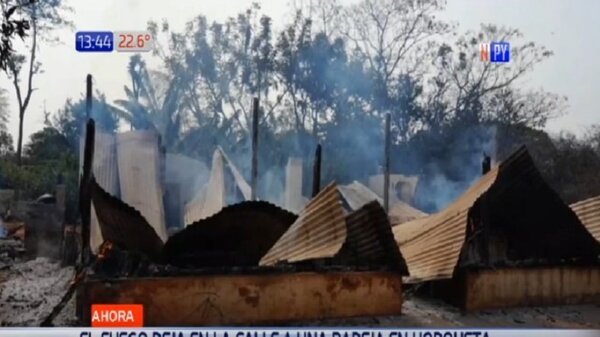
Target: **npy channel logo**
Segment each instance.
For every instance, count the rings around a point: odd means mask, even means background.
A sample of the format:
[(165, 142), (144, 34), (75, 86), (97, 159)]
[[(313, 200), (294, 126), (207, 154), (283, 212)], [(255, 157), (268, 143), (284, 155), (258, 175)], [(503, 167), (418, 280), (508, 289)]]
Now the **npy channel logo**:
[(501, 41), (502, 42), (481, 43), (479, 51), (480, 53), (480, 60), (482, 61), (494, 63), (508, 63), (510, 60), (510, 43)]

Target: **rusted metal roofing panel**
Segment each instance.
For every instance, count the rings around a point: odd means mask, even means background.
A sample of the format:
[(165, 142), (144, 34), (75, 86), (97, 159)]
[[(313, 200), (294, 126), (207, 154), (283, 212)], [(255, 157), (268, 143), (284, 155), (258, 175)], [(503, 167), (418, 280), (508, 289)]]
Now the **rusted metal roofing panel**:
[(92, 179), (90, 191), (91, 190), (92, 201), (97, 213), (100, 229), (105, 240), (109, 241), (114, 244), (123, 249), (140, 252), (144, 254), (155, 261), (160, 261), (163, 242), (154, 229), (138, 211), (117, 198), (104, 191), (94, 178)]
[(170, 237), (165, 245), (164, 254), (167, 262), (173, 265), (184, 267), (257, 266), (260, 259), (295, 221), (297, 216), (274, 205), (263, 201), (247, 201), (226, 207), (214, 215), (188, 226), (183, 230)]
[(199, 192), (197, 196), (185, 205), (184, 222), (187, 226), (188, 225), (211, 216), (220, 211), (225, 205), (225, 185), (223, 156), (221, 150), (216, 150), (213, 154), (211, 170), (208, 182), (205, 188)]
[(600, 241), (600, 196), (596, 196), (585, 200), (580, 201), (575, 203), (570, 206), (587, 229), (594, 237), (598, 241)]
[(423, 281), (435, 279), (451, 278), (465, 240), (468, 210), (476, 200), (492, 186), (498, 174), (498, 166), (485, 175), (459, 198), (443, 211), (429, 216), (411, 221), (394, 227), (393, 232), (409, 270), (408, 282)]
[(441, 212), (394, 227), (393, 231), (409, 269), (410, 275), (409, 282), (451, 278), (456, 267), (485, 267), (515, 265), (529, 266), (554, 265), (574, 260), (589, 261), (600, 254), (600, 246), (583, 227), (575, 215), (553, 190), (545, 183), (524, 146), (485, 175), (450, 206)]
[(162, 240), (166, 242), (167, 236), (164, 213), (162, 181), (160, 180), (161, 174), (161, 154), (159, 148), (159, 134), (153, 131), (147, 130), (143, 131), (133, 131), (117, 134), (117, 148), (119, 179), (121, 186), (121, 199), (139, 211), (153, 228)]
[(335, 258), (340, 265), (368, 266), (387, 265), (400, 272), (407, 275), (407, 268), (404, 260), (395, 241), (389, 221), (386, 213), (382, 206), (376, 201), (372, 201), (346, 216), (347, 234), (347, 238), (339, 253)]
[(344, 213), (336, 185), (332, 183), (325, 188), (314, 198), (308, 204), (291, 227), (282, 236), (260, 261), (260, 265), (273, 265), (280, 262), (295, 262), (314, 259), (330, 258), (339, 252), (345, 241), (347, 233)]
[[(119, 196), (119, 179), (118, 174), (115, 136), (111, 134), (106, 133), (96, 130), (95, 137), (93, 168), (93, 173), (98, 183), (105, 191), (114, 196)], [(96, 254), (103, 240), (96, 213), (92, 205), (91, 216), (90, 243), (92, 251)], [(83, 161), (84, 139), (82, 138), (80, 142), (80, 163), (79, 167), (83, 168)]]

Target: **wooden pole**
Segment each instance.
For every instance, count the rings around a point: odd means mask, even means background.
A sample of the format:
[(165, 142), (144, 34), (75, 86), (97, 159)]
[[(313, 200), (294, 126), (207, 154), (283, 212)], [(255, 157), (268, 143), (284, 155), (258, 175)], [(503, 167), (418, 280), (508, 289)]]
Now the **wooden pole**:
[(391, 122), (391, 117), (390, 113), (387, 113), (385, 119), (385, 139), (384, 162), (384, 184), (383, 188), (384, 198), (384, 208), (387, 213), (389, 210), (389, 189), (390, 181), (389, 183), (390, 177), (390, 154), (391, 146), (390, 142), (391, 142), (390, 136)]
[(259, 105), (259, 100), (255, 97), (253, 100), (252, 138), (252, 156), (251, 179), (251, 200), (257, 200), (257, 191), (258, 169), (258, 139)]
[(91, 118), (92, 102), (92, 75), (88, 74), (86, 78), (86, 120), (88, 120)]
[(320, 190), (321, 170), (321, 159), (322, 153), (321, 144), (317, 144), (316, 150), (315, 153), (315, 157), (313, 167), (313, 180), (312, 197), (314, 197), (318, 194)]
[(79, 202), (81, 218), (81, 228), (82, 242), (81, 261), (83, 266), (88, 264), (90, 257), (90, 235), (91, 213), (91, 193), (90, 188), (92, 176), (93, 159), (94, 153), (95, 129), (95, 123), (93, 119), (89, 119), (86, 128), (86, 135), (84, 149), (83, 171), (80, 183), (80, 196)]

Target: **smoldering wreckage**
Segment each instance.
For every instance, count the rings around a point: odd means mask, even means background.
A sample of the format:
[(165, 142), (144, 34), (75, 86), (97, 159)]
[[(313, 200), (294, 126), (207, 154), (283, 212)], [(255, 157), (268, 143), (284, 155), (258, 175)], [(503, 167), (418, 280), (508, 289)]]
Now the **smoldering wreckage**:
[[(7, 296), (20, 274), (10, 274), (20, 264), (8, 264), (0, 281), (3, 312), (36, 311), (36, 320), (3, 320), (2, 325), (65, 324), (89, 326), (91, 318), (90, 306), (95, 303), (135, 303), (144, 305), (144, 325), (153, 326), (303, 324), (361, 317), (406, 317), (425, 310), (414, 291), (452, 304), (460, 314), (510, 308), (593, 304), (600, 304), (600, 197), (567, 206), (545, 182), (524, 146), (494, 167), (484, 159), (482, 176), (463, 194), (442, 211), (429, 215), (410, 205), (419, 179), (385, 173), (362, 183), (320, 185), (320, 147), (314, 160), (313, 189), (310, 200), (302, 195), (302, 162), (292, 157), (287, 166), (285, 192), (278, 205), (257, 199), (256, 136), (253, 145), (252, 177), (249, 184), (221, 147), (215, 150), (207, 183), (198, 191), (193, 184), (168, 180), (168, 164), (195, 166), (194, 160), (162, 151), (159, 136), (153, 131), (134, 131), (113, 135), (98, 132), (90, 119), (81, 153), (80, 211), (82, 224), (77, 230), (39, 224), (41, 219), (26, 222), (24, 241), (29, 256), (62, 257), (79, 261), (67, 271), (70, 279), (61, 281), (60, 294), (39, 309), (14, 305), (14, 295)], [(421, 321), (388, 319), (388, 324), (461, 324), (441, 313), (435, 319), (435, 303)], [(549, 318), (559, 326), (573, 326), (567, 318)], [(345, 320), (343, 325), (364, 324), (359, 321)], [(388, 192), (393, 183), (401, 193)], [(582, 326), (600, 326), (600, 320)], [(72, 318), (59, 320), (67, 311)]]

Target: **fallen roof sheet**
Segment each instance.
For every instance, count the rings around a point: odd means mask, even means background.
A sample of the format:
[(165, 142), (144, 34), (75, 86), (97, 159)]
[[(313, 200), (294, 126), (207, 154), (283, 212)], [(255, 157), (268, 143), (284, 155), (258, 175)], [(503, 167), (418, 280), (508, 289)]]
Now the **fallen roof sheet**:
[(395, 242), (388, 218), (382, 206), (376, 201), (369, 202), (358, 209), (344, 216), (336, 186), (332, 183), (317, 195), (300, 214), (297, 220), (265, 256), (260, 261), (260, 265), (272, 265), (282, 262), (318, 261), (322, 264), (351, 266), (358, 267), (388, 267), (407, 275), (407, 267)]
[(336, 264), (343, 265), (366, 266), (374, 266), (384, 264), (389, 266), (405, 275), (409, 273), (405, 262), (395, 241), (389, 221), (386, 213), (382, 206), (376, 201), (372, 201), (346, 216), (347, 235), (347, 239), (335, 258)]
[(581, 221), (588, 230), (594, 237), (598, 241), (600, 242), (600, 196), (594, 197), (577, 202), (571, 205), (570, 206), (577, 215)]
[(391, 208), (388, 213), (392, 226), (396, 226), (407, 222), (427, 216), (428, 214), (402, 201), (397, 201)]
[(91, 193), (92, 201), (97, 213), (100, 229), (105, 240), (109, 241), (121, 248), (128, 250), (140, 252), (144, 254), (155, 261), (160, 261), (163, 244), (163, 242), (154, 229), (146, 220), (140, 212), (108, 193), (92, 177), (91, 188)]
[(383, 204), (383, 200), (377, 194), (361, 183), (357, 181), (355, 181), (350, 184), (338, 186), (338, 190), (350, 208), (352, 210), (356, 210), (369, 203), (376, 200), (379, 204)]
[(159, 135), (153, 130), (123, 132), (117, 135), (117, 148), (119, 180), (121, 185), (121, 199), (126, 203), (132, 206), (140, 212), (164, 242), (167, 238), (165, 222), (162, 185), (161, 180), (161, 155), (159, 149)]
[(543, 180), (524, 146), (485, 175), (448, 207), (441, 212), (393, 227), (394, 236), (408, 265), (410, 276), (406, 281), (413, 282), (451, 278), (457, 266), (475, 266), (480, 267), (521, 263), (543, 264), (578, 258), (591, 258), (600, 252), (600, 247), (583, 227), (575, 215)]
[(214, 215), (188, 226), (183, 230), (170, 237), (163, 250), (166, 261), (173, 265), (185, 267), (234, 266), (257, 266), (260, 259), (295, 221), (297, 216), (274, 205), (263, 201), (247, 201), (226, 207)]
[(295, 262), (314, 259), (331, 258), (340, 250), (346, 238), (346, 227), (342, 205), (338, 195), (336, 185), (332, 183), (325, 188), (307, 204), (306, 208), (300, 213), (297, 219), (260, 261), (260, 265), (272, 265), (282, 262)]
[[(98, 184), (108, 193), (114, 196), (119, 196), (119, 181), (117, 163), (117, 153), (115, 136), (111, 134), (106, 133), (96, 130), (95, 134), (95, 138), (93, 166), (93, 173)], [(90, 243), (92, 252), (96, 253), (103, 241), (103, 239), (98, 222), (97, 215), (93, 204), (91, 209), (90, 230)], [(79, 168), (83, 167), (84, 138), (81, 138), (80, 145), (80, 163)]]
[(199, 192), (190, 202), (185, 205), (184, 216), (184, 221), (186, 225), (205, 219), (217, 213), (226, 206), (225, 166), (227, 167), (232, 175), (236, 186), (242, 194), (243, 198), (247, 201), (251, 199), (251, 189), (249, 185), (236, 167), (229, 159), (221, 147), (217, 147), (213, 154), (211, 171), (209, 180), (205, 188)]
[[(376, 201), (383, 206), (383, 200), (376, 193), (366, 186), (358, 181), (354, 181), (353, 183), (347, 185), (337, 186), (344, 200), (352, 210), (356, 210), (368, 203), (372, 201)], [(427, 214), (396, 198), (391, 198), (390, 203), (391, 207), (388, 213), (392, 226), (393, 226), (426, 216)]]
[[(220, 211), (225, 205), (225, 185), (223, 156), (221, 151), (217, 150), (213, 154), (210, 175), (207, 185), (195, 198), (185, 205), (184, 216), (184, 223), (188, 225), (200, 220), (210, 217)], [(210, 198), (206, 198), (207, 194)]]

